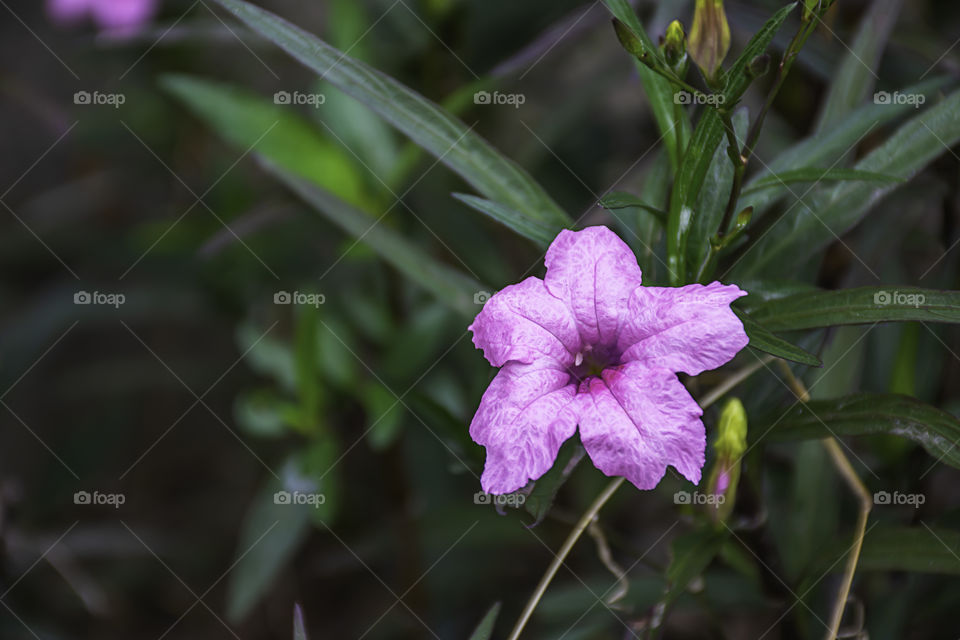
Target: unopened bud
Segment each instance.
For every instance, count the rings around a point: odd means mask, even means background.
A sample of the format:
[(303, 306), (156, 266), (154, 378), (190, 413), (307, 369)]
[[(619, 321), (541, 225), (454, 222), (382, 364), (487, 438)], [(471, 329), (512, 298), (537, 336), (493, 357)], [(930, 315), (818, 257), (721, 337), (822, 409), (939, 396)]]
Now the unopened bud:
[(689, 41), (689, 54), (709, 81), (717, 80), (717, 73), (730, 47), (731, 35), (724, 9), (722, 0), (697, 0)]
[(739, 399), (731, 398), (722, 409), (717, 431), (717, 437), (714, 443), (716, 459), (708, 481), (708, 491), (711, 495), (724, 497), (712, 502), (711, 514), (717, 522), (724, 522), (733, 510), (740, 475), (741, 459), (746, 452), (747, 418), (745, 410)]
[(674, 20), (670, 24), (667, 29), (664, 40), (663, 47), (664, 57), (667, 63), (671, 68), (676, 69), (685, 62), (686, 56), (686, 38), (685, 33), (681, 24), (678, 20)]

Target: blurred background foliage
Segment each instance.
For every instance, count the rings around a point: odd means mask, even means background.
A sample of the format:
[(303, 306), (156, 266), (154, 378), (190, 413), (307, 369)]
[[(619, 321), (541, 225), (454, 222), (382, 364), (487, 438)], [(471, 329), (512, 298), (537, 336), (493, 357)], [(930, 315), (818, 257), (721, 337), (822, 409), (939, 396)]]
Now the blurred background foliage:
[[(0, 636), (56, 638), (288, 638), (295, 600), (312, 638), (467, 637), (495, 600), (503, 602), (497, 637), (504, 635), (574, 521), (607, 480), (588, 464), (578, 466), (539, 525), (529, 512), (474, 504), (484, 452), (470, 441), (466, 427), (493, 372), (473, 348), (466, 327), (485, 295), (542, 269), (542, 250), (450, 196), (474, 190), (370, 112), (209, 2), (166, 1), (150, 31), (123, 42), (50, 26), (40, 3), (8, 2), (0, 12), (3, 213), (0, 354), (0, 547), (3, 557)], [(632, 62), (619, 46), (602, 3), (427, 0), (335, 0), (300, 3), (265, 0), (262, 5), (448, 108), (526, 171), (579, 223), (628, 227), (648, 284), (666, 284), (662, 237), (639, 210), (603, 211), (595, 203), (613, 187), (663, 200), (663, 147)], [(837, 573), (819, 579), (849, 542), (856, 505), (817, 444), (773, 443), (751, 450), (744, 473), (741, 512), (763, 521), (736, 544), (727, 539), (709, 568), (697, 567), (689, 590), (671, 596), (667, 638), (797, 638), (815, 636), (837, 586)], [(876, 639), (956, 638), (960, 535), (958, 472), (908, 440), (879, 435), (849, 440), (856, 467), (872, 491), (923, 492), (925, 505), (874, 511), (879, 527), (915, 525), (916, 539), (868, 538), (851, 608)], [(807, 43), (766, 121), (752, 170), (773, 163), (789, 145), (827, 127), (822, 103), (854, 45), (866, 58), (847, 80), (890, 91), (930, 80), (931, 103), (942, 98), (960, 65), (960, 8), (951, 2), (926, 0), (877, 11), (866, 2), (839, 1)], [(621, 490), (604, 512), (601, 535), (581, 541), (534, 614), (530, 638), (631, 638), (669, 591), (665, 568), (698, 544), (689, 513), (672, 502), (682, 483), (669, 475), (656, 491)], [(814, 257), (761, 267), (830, 289), (887, 283), (958, 289), (958, 158), (951, 149), (877, 205), (868, 219)], [(902, 323), (808, 331), (795, 340), (825, 363), (804, 377), (815, 399), (865, 391), (906, 393), (958, 415), (960, 411), (960, 344), (954, 326)], [(780, 370), (770, 367), (738, 391), (759, 434), (793, 401)], [(735, 55), (781, 3), (759, 1), (727, 3)], [(298, 179), (314, 180), (369, 218), (322, 216), (286, 187), (310, 196)], [(639, 2), (636, 9), (655, 40), (675, 17), (689, 26), (692, 2)], [(610, 608), (600, 603), (618, 584), (602, 560), (605, 543), (629, 573), (629, 593)], [(282, 488), (322, 492), (327, 500), (317, 509), (276, 506), (272, 494)], [(849, 157), (859, 159), (884, 141), (907, 113), (867, 131)], [(74, 505), (75, 491), (124, 494), (122, 507)], [(77, 291), (121, 293), (121, 307), (73, 304)], [(79, 91), (123, 94), (121, 107), (74, 104)], [(523, 95), (520, 106), (474, 104), (476, 90)], [(324, 94), (323, 105), (277, 105), (275, 93)], [(278, 291), (323, 295), (317, 306), (274, 304)], [(759, 108), (770, 78), (762, 78), (743, 97), (751, 114)], [(691, 383), (696, 396), (721, 379), (710, 371)], [(792, 33), (784, 28), (770, 45), (775, 60)], [(856, 40), (868, 18), (875, 43)], [(439, 264), (457, 270), (458, 288)], [(710, 434), (717, 409), (704, 416)]]

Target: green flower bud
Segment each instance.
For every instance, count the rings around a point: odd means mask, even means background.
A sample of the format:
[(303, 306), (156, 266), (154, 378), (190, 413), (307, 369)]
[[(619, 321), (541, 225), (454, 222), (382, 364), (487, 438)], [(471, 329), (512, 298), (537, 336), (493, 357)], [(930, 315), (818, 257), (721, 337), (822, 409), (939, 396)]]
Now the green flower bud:
[(667, 28), (663, 45), (663, 49), (664, 57), (667, 63), (671, 68), (676, 69), (686, 60), (686, 37), (682, 25), (678, 20), (673, 20)]
[(722, 0), (697, 0), (695, 8), (694, 18), (689, 40), (689, 54), (704, 74), (708, 81), (715, 81), (717, 73), (729, 49), (731, 37), (729, 27), (725, 13)]
[(718, 425), (717, 436), (714, 446), (717, 456), (708, 481), (708, 493), (716, 498), (711, 503), (711, 516), (718, 522), (725, 522), (734, 507), (741, 466), (741, 458), (746, 453), (747, 418), (745, 410), (740, 400), (732, 397), (723, 407)]

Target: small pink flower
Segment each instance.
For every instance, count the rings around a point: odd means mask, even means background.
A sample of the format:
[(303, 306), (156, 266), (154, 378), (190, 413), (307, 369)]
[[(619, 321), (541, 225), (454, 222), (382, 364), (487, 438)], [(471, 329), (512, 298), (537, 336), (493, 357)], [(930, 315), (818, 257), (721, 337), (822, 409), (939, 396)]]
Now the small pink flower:
[(156, 12), (158, 0), (47, 0), (47, 12), (53, 21), (65, 25), (73, 24), (90, 17), (105, 34), (114, 37), (128, 37), (137, 33), (150, 22)]
[(595, 226), (576, 232), (563, 230), (547, 250), (545, 280), (533, 277), (505, 288), (489, 299), (470, 327), (475, 344), (494, 367), (502, 367), (485, 392), (470, 427), (470, 436), (488, 450), (481, 483), (485, 492), (499, 494), (514, 492), (550, 469), (563, 442), (579, 428), (582, 443), (597, 468), (609, 476), (623, 476), (640, 489), (655, 488), (670, 464), (695, 485), (700, 481), (706, 442), (701, 409), (675, 375), (676, 371), (694, 375), (727, 363), (748, 343), (742, 324), (728, 305), (747, 292), (718, 282), (674, 288), (643, 287), (636, 258), (624, 242), (605, 226)]

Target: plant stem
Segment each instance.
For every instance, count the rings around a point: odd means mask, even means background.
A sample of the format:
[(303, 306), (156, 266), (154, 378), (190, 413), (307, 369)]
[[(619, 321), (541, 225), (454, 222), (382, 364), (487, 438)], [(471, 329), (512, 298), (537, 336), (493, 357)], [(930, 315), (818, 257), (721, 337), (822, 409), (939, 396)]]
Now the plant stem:
[(849, 594), (861, 551), (869, 515), (873, 501), (871, 495), (853, 468), (848, 458), (841, 448), (836, 439), (830, 437), (822, 441), (839, 473), (844, 479), (853, 493), (857, 496), (860, 505), (855, 533), (854, 542), (845, 566), (843, 578), (831, 615), (829, 629), (824, 640), (834, 640), (838, 635), (845, 607)]
[(736, 134), (731, 115), (728, 111), (720, 110), (719, 114), (727, 137), (727, 153), (734, 167), (734, 176), (727, 204), (717, 235), (721, 239), (726, 234), (735, 211), (740, 195), (748, 157), (741, 150), (739, 143), (736, 138)]
[(508, 639), (509, 640), (517, 640), (533, 612), (556, 573), (583, 532), (596, 517), (599, 511), (616, 491), (624, 481), (623, 476), (613, 479), (583, 514), (565, 541), (559, 552), (549, 566), (524, 609)]
[[(559, 569), (582, 534), (596, 518), (600, 510), (624, 482), (624, 477), (617, 477), (611, 481), (590, 505), (573, 528), (544, 574), (524, 608), (508, 639), (513, 640), (518, 639), (543, 595)], [(772, 360), (773, 356), (769, 356), (735, 373), (704, 397), (700, 403), (701, 407), (705, 409), (714, 403), (738, 384)]]
[[(872, 496), (857, 474), (851, 463), (836, 439), (830, 436), (821, 440), (838, 472), (858, 499), (859, 509), (853, 544), (845, 566), (843, 580), (831, 613), (830, 624), (824, 640), (835, 640), (838, 634), (864, 539), (869, 515), (873, 504)], [(789, 367), (781, 359), (780, 364), (792, 388), (802, 403), (809, 402), (810, 396), (802, 381), (795, 377)]]

